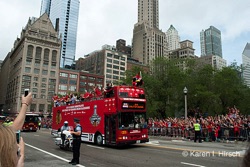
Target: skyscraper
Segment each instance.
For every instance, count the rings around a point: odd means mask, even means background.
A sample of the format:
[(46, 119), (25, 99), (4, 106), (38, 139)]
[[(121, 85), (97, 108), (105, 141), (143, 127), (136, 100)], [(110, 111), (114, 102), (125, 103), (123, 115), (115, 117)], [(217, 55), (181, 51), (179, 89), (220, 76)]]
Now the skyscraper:
[(247, 86), (250, 87), (250, 43), (247, 43), (242, 54), (243, 71), (243, 77)]
[(138, 23), (148, 22), (148, 24), (151, 28), (156, 27), (154, 28), (159, 28), (159, 10), (158, 8), (159, 4), (158, 0), (138, 0)]
[(138, 0), (138, 21), (134, 26), (133, 34), (132, 49), (132, 58), (136, 59), (140, 62), (146, 65), (149, 65), (151, 61), (157, 57), (162, 57), (166, 55), (166, 37), (165, 33), (160, 30), (159, 29), (159, 15), (158, 0)]
[(200, 38), (201, 52), (201, 56), (217, 55), (218, 56), (222, 57), (222, 50), (221, 35), (221, 31), (214, 27), (215, 26), (209, 26), (211, 27), (206, 30), (202, 30), (200, 33)]
[(61, 34), (62, 40), (61, 56), (60, 63), (60, 67), (63, 68), (75, 68), (75, 55), (76, 45), (77, 31), (78, 21), (79, 9), (80, 1), (78, 0), (42, 0), (40, 14), (44, 14), (42, 13), (47, 12), (53, 24), (56, 29), (59, 29), (59, 33)]
[(172, 51), (180, 48), (180, 35), (179, 37), (178, 32), (172, 24), (168, 30), (167, 29), (166, 36), (166, 40), (168, 45), (167, 46), (167, 51)]

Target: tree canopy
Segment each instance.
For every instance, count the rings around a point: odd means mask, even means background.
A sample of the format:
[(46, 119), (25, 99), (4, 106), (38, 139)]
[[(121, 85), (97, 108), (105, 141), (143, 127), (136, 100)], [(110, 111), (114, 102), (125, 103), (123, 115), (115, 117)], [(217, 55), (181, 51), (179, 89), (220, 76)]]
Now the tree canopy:
[(187, 97), (188, 110), (189, 116), (194, 111), (198, 110), (207, 115), (224, 114), (228, 112), (227, 107), (237, 107), (242, 114), (250, 114), (250, 107), (248, 104), (250, 97), (250, 88), (245, 85), (241, 76), (240, 77), (239, 68), (234, 64), (219, 70), (215, 69), (210, 65), (198, 66), (194, 59), (176, 60), (171, 60), (164, 58), (156, 58), (150, 67), (152, 73), (145, 73), (139, 67), (135, 67), (131, 70), (126, 70), (126, 79), (123, 81), (128, 84), (131, 84), (132, 77), (140, 71), (142, 72), (147, 101), (148, 117), (156, 117), (165, 118), (171, 116), (179, 117), (184, 116), (184, 95), (183, 90), (186, 86), (188, 90)]

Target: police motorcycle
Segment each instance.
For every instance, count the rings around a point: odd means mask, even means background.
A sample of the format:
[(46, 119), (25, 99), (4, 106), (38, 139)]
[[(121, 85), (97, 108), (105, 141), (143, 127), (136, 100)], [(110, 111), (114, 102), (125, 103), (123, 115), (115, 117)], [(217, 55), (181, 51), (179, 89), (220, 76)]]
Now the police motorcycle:
[[(63, 129), (63, 126), (60, 132), (58, 132), (58, 135), (56, 139), (55, 137), (55, 144), (61, 148), (62, 149), (72, 151), (73, 149), (73, 137), (70, 133), (70, 129), (71, 130), (74, 128), (71, 126), (66, 126), (69, 128)], [(68, 124), (66, 120), (64, 123), (64, 126)]]

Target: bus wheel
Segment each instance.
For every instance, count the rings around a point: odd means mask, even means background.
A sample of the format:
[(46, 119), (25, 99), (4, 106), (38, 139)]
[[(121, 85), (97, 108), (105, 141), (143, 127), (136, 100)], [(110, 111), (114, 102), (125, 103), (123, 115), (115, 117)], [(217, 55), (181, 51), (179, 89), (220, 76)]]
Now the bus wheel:
[(99, 133), (96, 134), (95, 143), (98, 145), (102, 145), (103, 143), (103, 138), (101, 134)]

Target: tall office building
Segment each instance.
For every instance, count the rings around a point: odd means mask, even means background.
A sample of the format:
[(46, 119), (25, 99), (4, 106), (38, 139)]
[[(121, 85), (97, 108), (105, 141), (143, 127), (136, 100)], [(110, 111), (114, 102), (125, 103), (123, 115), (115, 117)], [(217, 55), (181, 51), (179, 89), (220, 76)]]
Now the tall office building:
[(161, 57), (166, 55), (166, 37), (165, 33), (160, 30), (159, 29), (159, 5), (158, 0), (138, 0), (138, 21), (134, 26), (133, 34), (132, 49), (132, 58), (133, 58), (146, 65), (149, 65), (152, 60), (157, 57)]
[(50, 13), (51, 0), (42, 0), (40, 14), (41, 16), (43, 13), (47, 13), (49, 17)]
[(203, 29), (200, 33), (200, 40), (201, 52), (201, 56), (217, 55), (218, 56), (222, 57), (222, 50), (221, 35), (221, 31), (214, 27), (215, 26), (209, 26), (211, 27), (205, 30), (205, 32)]
[(75, 68), (75, 55), (76, 45), (77, 31), (78, 21), (79, 9), (80, 1), (78, 0), (42, 0), (40, 13), (42, 14), (45, 12), (48, 14), (55, 28), (58, 29), (62, 37), (62, 45), (61, 52), (60, 67), (63, 68)]
[(178, 32), (172, 24), (168, 30), (167, 29), (166, 35), (167, 47), (167, 51), (172, 51), (180, 48), (180, 35), (179, 37)]
[(247, 43), (242, 54), (243, 71), (243, 77), (247, 86), (250, 87), (250, 43)]

